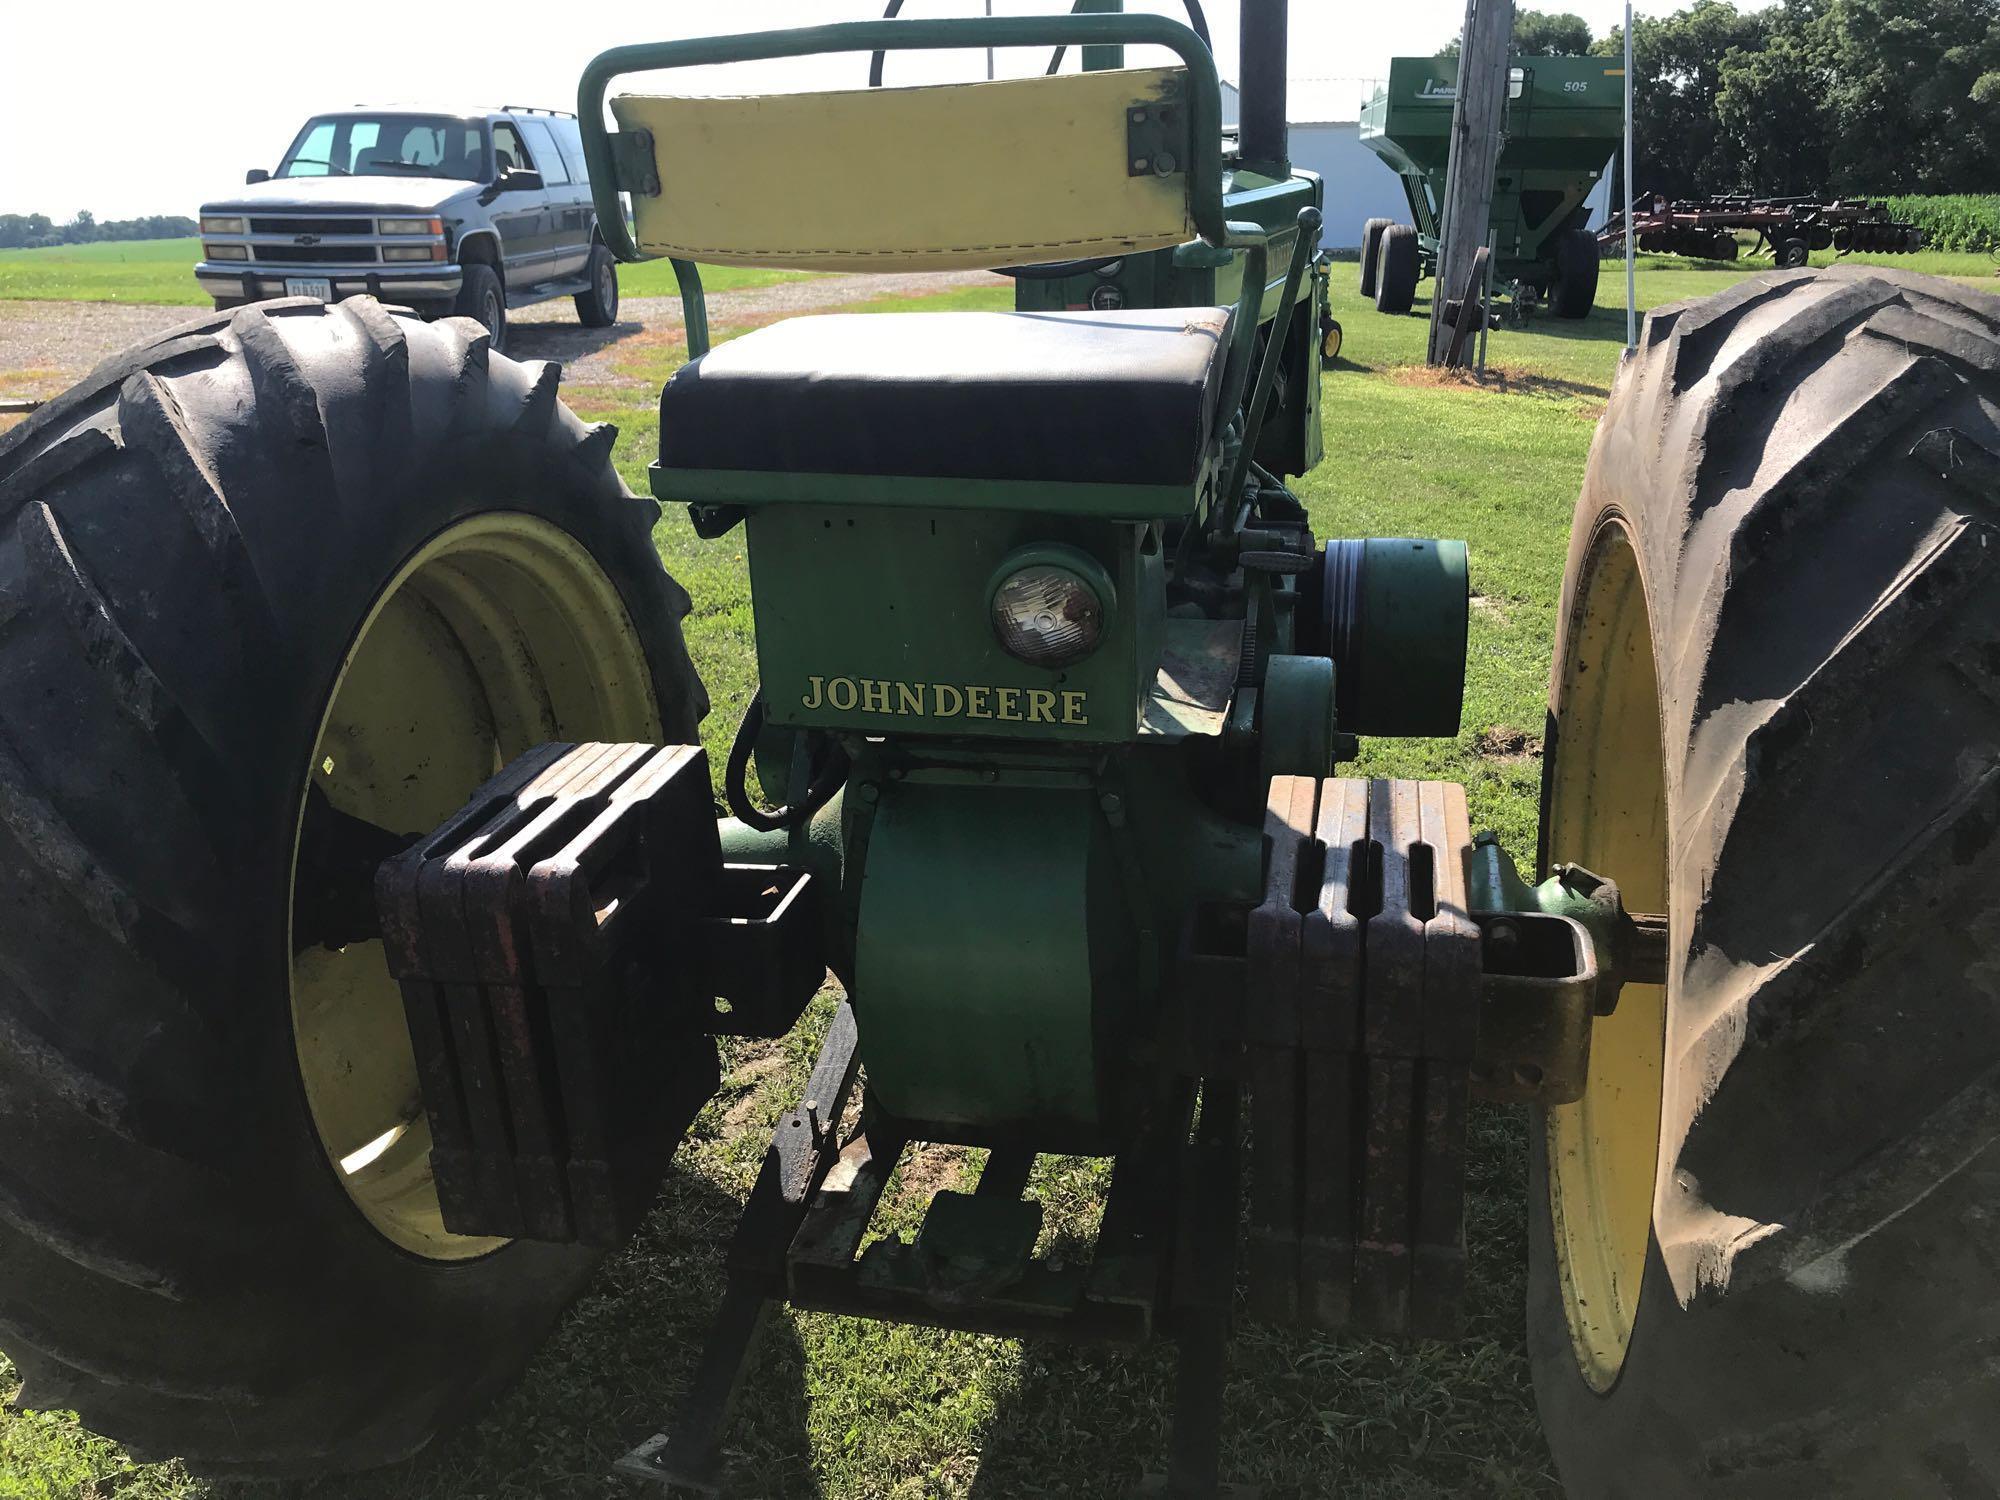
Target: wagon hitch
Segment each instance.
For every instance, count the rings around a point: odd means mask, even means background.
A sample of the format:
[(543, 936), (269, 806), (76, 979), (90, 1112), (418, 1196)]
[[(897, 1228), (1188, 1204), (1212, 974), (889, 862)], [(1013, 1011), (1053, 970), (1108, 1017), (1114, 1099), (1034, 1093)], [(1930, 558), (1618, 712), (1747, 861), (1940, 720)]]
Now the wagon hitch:
[(1529, 888), (1492, 832), (1481, 832), (1474, 841), (1470, 863), (1472, 904), (1481, 932), (1483, 991), (1480, 1052), (1472, 1074), (1474, 1092), (1490, 1100), (1552, 1106), (1573, 1103), (1583, 1096), (1594, 1019), (1614, 1013), (1623, 985), (1665, 983), (1667, 927), (1665, 916), (1626, 912), (1617, 884), (1574, 864), (1559, 865), (1539, 886)]

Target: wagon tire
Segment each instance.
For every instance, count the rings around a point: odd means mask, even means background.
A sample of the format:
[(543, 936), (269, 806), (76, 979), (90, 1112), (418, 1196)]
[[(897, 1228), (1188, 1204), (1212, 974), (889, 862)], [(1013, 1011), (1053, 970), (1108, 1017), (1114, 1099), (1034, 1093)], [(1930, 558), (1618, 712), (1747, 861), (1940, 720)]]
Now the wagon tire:
[(248, 1473), (357, 1468), (404, 1458), (514, 1378), (598, 1259), (574, 1246), (456, 1241), (431, 1223), (425, 1130), (412, 1087), (391, 1100), (401, 1121), (357, 1149), (341, 1133), (374, 1129), (349, 1086), (399, 1091), (409, 1045), (376, 942), (312, 945), (321, 801), (401, 835), (427, 828), (526, 742), (567, 737), (691, 741), (706, 704), (681, 640), (687, 597), (662, 569), (650, 539), (657, 506), (628, 492), (609, 462), (614, 430), (582, 423), (558, 400), (558, 367), (494, 355), (486, 330), (457, 318), (429, 324), (366, 300), (269, 302), (194, 321), (112, 360), (0, 439), (0, 1247), (0, 1343), (21, 1373), (20, 1405), (68, 1410), (136, 1452)]
[(1630, 909), (1670, 915), (1665, 986), (1630, 985), (1594, 1032), (1587, 1097), (1539, 1117), (1531, 1150), (1529, 1351), (1543, 1424), (1572, 1500), (1774, 1499), (2000, 1493), (1990, 1362), (2000, 1329), (2000, 839), (2000, 299), (1939, 279), (1865, 268), (1768, 274), (1650, 315), (1597, 431), (1575, 520), (1560, 613), (1545, 752), (1542, 863), (1578, 862), (1618, 881)]
[(1377, 310), (1384, 313), (1400, 314), (1409, 312), (1413, 306), (1421, 269), (1420, 245), (1415, 227), (1404, 224), (1391, 224), (1382, 229), (1377, 245), (1377, 263), (1374, 296)]
[(1373, 298), (1375, 294), (1377, 272), (1376, 257), (1381, 233), (1395, 221), (1387, 218), (1375, 217), (1366, 220), (1361, 231), (1359, 264), (1360, 268), (1359, 293), (1363, 298)]
[(1563, 230), (1557, 238), (1555, 248), (1555, 274), (1549, 308), (1555, 316), (1569, 320), (1586, 318), (1594, 308), (1601, 261), (1594, 236), (1583, 230)]

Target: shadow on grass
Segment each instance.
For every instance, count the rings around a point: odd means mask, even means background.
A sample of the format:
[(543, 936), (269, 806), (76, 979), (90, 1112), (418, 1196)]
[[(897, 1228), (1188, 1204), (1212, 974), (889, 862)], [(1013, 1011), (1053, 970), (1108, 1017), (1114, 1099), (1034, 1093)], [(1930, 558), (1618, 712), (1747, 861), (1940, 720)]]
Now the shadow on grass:
[(1603, 402), (1609, 398), (1609, 388), (1589, 382), (1541, 374), (1508, 365), (1490, 362), (1482, 376), (1469, 368), (1450, 369), (1421, 366), (1407, 366), (1390, 370), (1386, 377), (1396, 384), (1409, 387), (1433, 389), (1460, 389), (1508, 395), (1535, 396), (1556, 399), (1583, 399)]
[[(1621, 304), (1611, 306), (1597, 305), (1582, 319), (1559, 318), (1545, 308), (1537, 308), (1524, 324), (1510, 323), (1503, 317), (1495, 326), (1495, 332), (1527, 332), (1566, 342), (1601, 343), (1623, 343), (1625, 310)], [(1640, 311), (1641, 323), (1651, 309), (1643, 307)]]
[[(1474, 1495), (1538, 1500), (1559, 1495), (1534, 1409), (1522, 1340), (1525, 1264), (1521, 1163), (1525, 1131), (1517, 1113), (1482, 1107), (1474, 1112), (1468, 1144), (1468, 1275), (1463, 1338), (1456, 1342), (1391, 1342), (1290, 1333), (1250, 1323), (1239, 1314), (1224, 1402), (1222, 1479), (1259, 1487), (1263, 1500), (1323, 1500), (1336, 1494), (1371, 1500)], [(987, 1427), (972, 1499), (1122, 1500), (1144, 1475), (1164, 1474), (1174, 1410), (1174, 1347), (1164, 1340), (1136, 1352), (1040, 1343), (1023, 1347), (1017, 1383)]]
[[(250, 1500), (479, 1500), (505, 1495), (531, 1495), (540, 1500), (578, 1500), (663, 1493), (613, 1478), (610, 1466), (631, 1447), (668, 1423), (692, 1377), (703, 1339), (723, 1295), (723, 1260), (741, 1203), (691, 1171), (675, 1170), (642, 1234), (605, 1264), (515, 1384), (470, 1425), (448, 1433), (415, 1459), (387, 1470), (296, 1485), (235, 1487), (224, 1493)], [(768, 1320), (724, 1434), (725, 1495), (777, 1500), (819, 1500), (805, 1428), (804, 1356), (790, 1323), (777, 1316)]]

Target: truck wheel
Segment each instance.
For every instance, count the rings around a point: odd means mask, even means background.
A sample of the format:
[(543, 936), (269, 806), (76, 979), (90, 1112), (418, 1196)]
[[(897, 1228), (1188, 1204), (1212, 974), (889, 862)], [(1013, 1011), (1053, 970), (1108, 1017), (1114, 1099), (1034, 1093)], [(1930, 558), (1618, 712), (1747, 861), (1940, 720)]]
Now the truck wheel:
[(1551, 312), (1557, 317), (1573, 320), (1586, 318), (1594, 307), (1599, 274), (1600, 260), (1595, 237), (1584, 230), (1569, 229), (1558, 233), (1555, 246), (1555, 276), (1549, 303)]
[(1586, 1097), (1541, 1118), (1531, 1156), (1529, 1343), (1539, 1406), (1570, 1497), (1864, 1497), (2000, 1493), (1991, 1365), (2000, 1329), (2000, 840), (2000, 535), (2000, 299), (1934, 278), (1860, 268), (1751, 278), (1719, 296), (1654, 311), (1598, 430), (1574, 522), (1552, 681), (1541, 844), (1543, 865), (1574, 860), (1619, 881), (1629, 908), (1671, 915), (1666, 986), (1626, 986), (1614, 1014), (1596, 1023)]
[(24, 1378), (23, 1405), (67, 1409), (141, 1452), (249, 1468), (361, 1467), (405, 1457), (516, 1374), (598, 1258), (575, 1247), (460, 1239), (442, 1229), (407, 1033), (377, 942), (342, 928), (374, 872), (366, 824), (394, 837), (434, 826), (509, 757), (550, 738), (691, 739), (706, 704), (679, 634), (688, 599), (662, 570), (649, 538), (657, 507), (627, 493), (608, 461), (613, 429), (585, 426), (558, 401), (558, 366), (494, 357), (486, 332), (460, 319), (431, 325), (353, 300), (266, 303), (188, 324), (111, 362), (0, 439), (0, 1341)]
[(1366, 219), (1361, 233), (1360, 246), (1360, 271), (1359, 292), (1362, 297), (1371, 298), (1375, 296), (1378, 247), (1381, 233), (1395, 221), (1378, 217)]
[(1420, 272), (1419, 241), (1413, 225), (1391, 224), (1382, 229), (1377, 246), (1377, 263), (1374, 296), (1377, 310), (1384, 313), (1399, 314), (1408, 312), (1413, 305)]
[(594, 243), (587, 264), (588, 290), (575, 296), (574, 302), (578, 317), (583, 326), (594, 328), (608, 327), (616, 322), (620, 299), (616, 259), (602, 243)]
[(476, 262), (465, 266), (455, 311), (457, 315), (470, 318), (486, 332), (491, 352), (504, 351), (508, 330), (506, 295), (500, 277), (490, 266)]

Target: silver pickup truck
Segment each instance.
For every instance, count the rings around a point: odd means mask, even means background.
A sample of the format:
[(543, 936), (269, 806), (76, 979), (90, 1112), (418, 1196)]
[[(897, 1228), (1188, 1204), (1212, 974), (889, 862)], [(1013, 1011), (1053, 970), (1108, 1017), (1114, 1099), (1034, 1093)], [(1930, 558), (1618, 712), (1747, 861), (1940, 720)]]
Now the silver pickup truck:
[(251, 170), (242, 192), (205, 204), (199, 213), (203, 252), (195, 277), (219, 310), (264, 298), (301, 295), (332, 301), (363, 293), (434, 316), (457, 314), (474, 317), (490, 331), (494, 348), (504, 347), (508, 309), (561, 296), (573, 296), (580, 322), (598, 328), (615, 322), (619, 297), (616, 262), (599, 235), (575, 117), (562, 112), (514, 107), (449, 110), (401, 107), (357, 109), (315, 116), (302, 127), (274, 171)]

